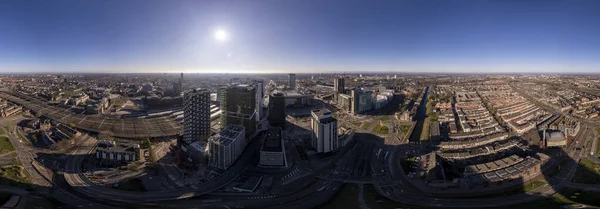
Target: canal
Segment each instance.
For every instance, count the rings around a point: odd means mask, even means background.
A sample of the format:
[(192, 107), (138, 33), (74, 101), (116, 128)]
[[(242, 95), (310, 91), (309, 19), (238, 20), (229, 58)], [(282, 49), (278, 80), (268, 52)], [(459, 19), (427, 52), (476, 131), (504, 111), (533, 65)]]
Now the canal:
[(420, 138), (424, 124), (424, 121), (426, 117), (426, 105), (428, 101), (429, 87), (428, 85), (425, 90), (425, 92), (417, 110), (416, 116), (417, 122), (415, 127), (409, 138), (409, 141), (413, 142), (418, 141), (420, 141)]

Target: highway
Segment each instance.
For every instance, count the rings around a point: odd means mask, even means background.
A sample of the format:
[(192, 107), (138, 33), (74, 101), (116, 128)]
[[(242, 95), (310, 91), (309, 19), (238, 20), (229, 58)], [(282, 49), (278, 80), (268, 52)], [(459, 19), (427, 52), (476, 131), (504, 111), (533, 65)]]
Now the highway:
[[(306, 182), (302, 189), (295, 191), (289, 191), (275, 195), (252, 195), (248, 194), (232, 195), (215, 195), (209, 194), (199, 197), (199, 199), (191, 199), (184, 201), (171, 201), (156, 203), (164, 206), (178, 208), (188, 208), (192, 205), (197, 208), (208, 207), (225, 207), (234, 208), (240, 206), (248, 208), (283, 208), (287, 209), (296, 208), (313, 208), (326, 202), (334, 196), (341, 188), (345, 180), (349, 175), (354, 166), (354, 162), (351, 156), (358, 154), (359, 147), (355, 140), (344, 148), (331, 162), (334, 166), (330, 169), (325, 169), (318, 171), (312, 173), (303, 179), (313, 179)], [(327, 178), (319, 179), (315, 179), (322, 174)]]

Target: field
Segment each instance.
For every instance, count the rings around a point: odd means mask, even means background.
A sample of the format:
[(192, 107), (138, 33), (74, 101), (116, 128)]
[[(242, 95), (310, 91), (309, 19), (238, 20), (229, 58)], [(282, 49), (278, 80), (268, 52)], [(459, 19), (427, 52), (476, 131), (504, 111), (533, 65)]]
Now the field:
[(600, 192), (591, 192), (583, 191), (575, 189), (567, 189), (555, 194), (551, 197), (547, 199), (512, 206), (509, 208), (516, 209), (532, 209), (530, 208), (539, 209), (554, 209), (565, 208), (564, 205), (569, 204), (575, 204), (577, 203), (591, 205), (600, 205), (600, 200), (597, 198), (600, 196)]
[(382, 125), (378, 123), (379, 124), (376, 124), (372, 131), (375, 133), (379, 134), (384, 135), (388, 134), (389, 130), (388, 126)]
[(585, 158), (582, 158), (578, 166), (573, 180), (574, 183), (595, 184), (596, 184), (600, 183), (600, 165), (592, 161)]
[[(598, 137), (598, 141), (596, 149), (596, 156), (599, 156), (600, 154), (599, 155), (600, 149), (600, 137)], [(600, 135), (600, 128), (596, 128), (597, 133)]]
[(411, 126), (412, 125), (400, 125), (400, 130), (403, 132), (401, 133), (405, 133), (406, 134), (409, 130)]
[(7, 166), (0, 167), (0, 184), (5, 185), (16, 186), (20, 186), (24, 184), (28, 183), (28, 181), (26, 175), (22, 169), (22, 167), (17, 165), (5, 165)]
[(8, 152), (13, 151), (15, 150), (13, 146), (9, 140), (9, 138), (4, 136), (0, 136), (0, 154)]
[(423, 128), (421, 133), (420, 140), (425, 141), (425, 140), (429, 140), (430, 134), (430, 124), (431, 126), (430, 118), (426, 118), (424, 121)]
[(364, 122), (366, 123), (363, 123), (361, 127), (366, 130), (370, 127), (372, 123), (368, 122)]
[(391, 117), (389, 116), (391, 115), (385, 115), (381, 117), (381, 120), (385, 121), (389, 121)]
[[(342, 208), (352, 209), (356, 208), (360, 208), (359, 197), (360, 189), (358, 185), (354, 184), (344, 184), (340, 190), (331, 200), (316, 208), (319, 209)], [(363, 186), (363, 198), (365, 203), (368, 208), (373, 209), (403, 208), (416, 208), (411, 206), (406, 205), (390, 200), (376, 192), (375, 188), (371, 184), (367, 184)]]
[[(528, 192), (539, 187), (548, 184), (544, 181), (535, 181), (533, 182), (529, 182), (525, 184), (520, 188), (518, 188), (510, 190), (505, 191), (501, 193), (488, 194), (484, 195), (474, 196), (464, 197), (465, 198), (469, 199), (472, 198), (493, 198), (502, 197), (520, 194), (523, 193)], [(462, 199), (463, 197), (461, 197), (458, 199)]]

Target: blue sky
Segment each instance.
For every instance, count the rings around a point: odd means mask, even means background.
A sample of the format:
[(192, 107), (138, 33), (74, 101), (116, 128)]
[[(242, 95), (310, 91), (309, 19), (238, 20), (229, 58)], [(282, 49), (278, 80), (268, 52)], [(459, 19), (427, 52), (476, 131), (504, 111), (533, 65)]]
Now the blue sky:
[[(423, 1), (281, 0), (247, 1), (155, 1), (147, 0), (53, 1), (3, 0), (0, 4), (0, 72), (297, 72), (359, 72), (376, 71), (423, 72), (600, 72), (600, 1), (525, 0)], [(217, 42), (212, 35), (219, 28), (226, 30), (230, 36), (227, 42)]]

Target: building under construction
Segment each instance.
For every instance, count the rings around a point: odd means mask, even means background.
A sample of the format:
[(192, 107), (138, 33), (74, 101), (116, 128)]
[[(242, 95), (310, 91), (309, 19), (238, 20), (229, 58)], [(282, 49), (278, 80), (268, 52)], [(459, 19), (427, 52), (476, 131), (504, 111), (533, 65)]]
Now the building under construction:
[(223, 129), (229, 125), (238, 125), (245, 128), (245, 136), (249, 137), (253, 135), (256, 129), (256, 121), (255, 117), (259, 117), (256, 113), (256, 90), (254, 86), (241, 84), (220, 88), (221, 106), (220, 126)]

